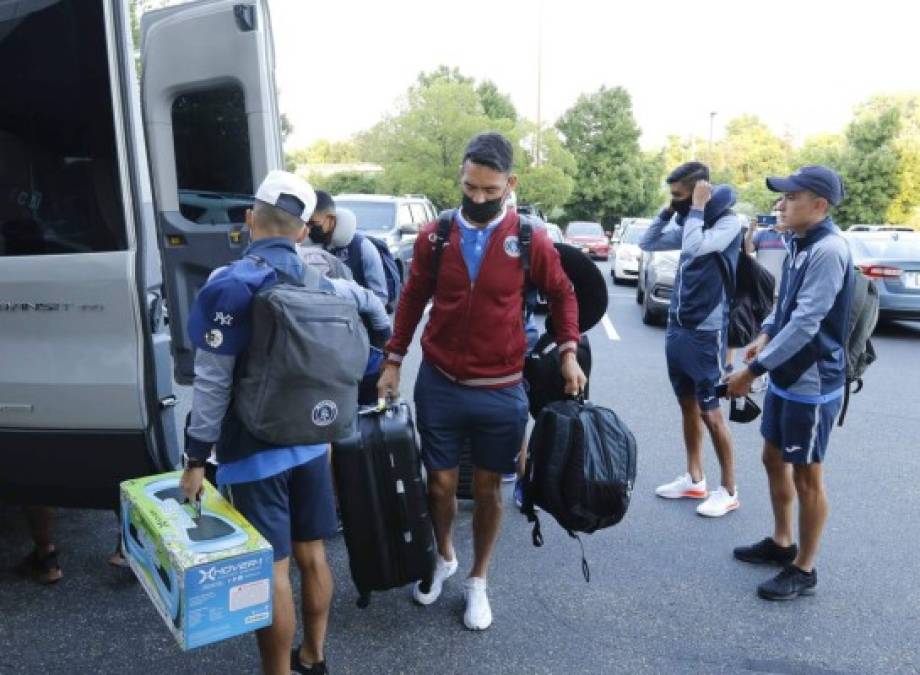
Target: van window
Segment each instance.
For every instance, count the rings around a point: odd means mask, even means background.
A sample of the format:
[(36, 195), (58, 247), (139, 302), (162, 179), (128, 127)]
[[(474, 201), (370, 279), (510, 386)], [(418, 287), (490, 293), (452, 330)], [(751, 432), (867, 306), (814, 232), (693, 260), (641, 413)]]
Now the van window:
[(0, 84), (0, 191), (0, 256), (64, 254), (122, 250), (127, 247), (124, 216), (116, 158), (114, 127), (102, 3), (77, 0), (60, 0), (56, 2), (16, 3), (0, 14)]
[(251, 163), (248, 124), (243, 90), (237, 85), (227, 85), (209, 89), (185, 93), (176, 97), (172, 106), (172, 120), (180, 210), (184, 217), (197, 223), (244, 223), (246, 210), (252, 206), (254, 190)]

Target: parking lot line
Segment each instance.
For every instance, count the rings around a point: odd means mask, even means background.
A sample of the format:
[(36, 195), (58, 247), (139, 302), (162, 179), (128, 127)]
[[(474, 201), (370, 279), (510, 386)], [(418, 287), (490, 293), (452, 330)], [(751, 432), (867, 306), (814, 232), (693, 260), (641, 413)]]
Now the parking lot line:
[(612, 341), (620, 341), (621, 339), (612, 322), (608, 315), (605, 313), (601, 321), (601, 322), (607, 334), (608, 338)]

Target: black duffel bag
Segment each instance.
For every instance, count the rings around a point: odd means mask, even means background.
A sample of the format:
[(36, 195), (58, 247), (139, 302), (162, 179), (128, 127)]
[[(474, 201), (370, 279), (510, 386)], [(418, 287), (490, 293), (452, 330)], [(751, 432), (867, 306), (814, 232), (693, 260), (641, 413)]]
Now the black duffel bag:
[[(552, 333), (544, 333), (539, 339), (533, 349), (524, 360), (524, 379), (526, 383), (530, 414), (535, 420), (547, 404), (565, 399), (564, 382), (560, 370), (561, 361), (558, 347)], [(581, 335), (575, 356), (586, 378), (590, 378), (592, 363), (592, 356), (590, 344), (587, 335)], [(588, 398), (588, 384), (584, 390), (584, 396)]]

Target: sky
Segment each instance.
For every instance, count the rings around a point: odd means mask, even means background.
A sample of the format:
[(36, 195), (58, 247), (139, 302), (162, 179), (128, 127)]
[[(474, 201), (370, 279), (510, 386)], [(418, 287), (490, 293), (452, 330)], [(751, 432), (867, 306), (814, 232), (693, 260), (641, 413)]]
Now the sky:
[(542, 13), (542, 119), (550, 125), (580, 97), (604, 86), (623, 86), (631, 95), (644, 149), (659, 147), (668, 134), (709, 136), (712, 111), (716, 140), (723, 134), (725, 122), (743, 113), (757, 114), (777, 133), (790, 136), (797, 144), (810, 134), (843, 131), (856, 104), (875, 93), (920, 91), (920, 4), (915, 0), (831, 1), (819, 0), (723, 1), (619, 0), (466, 0), (462, 2), (403, 0), (269, 0), (276, 52), (276, 77), (281, 93), (280, 105), (295, 126), (288, 148), (304, 146), (320, 138), (341, 140), (369, 127), (394, 108), (418, 74), (446, 63), (477, 79), (491, 79), (510, 96), (522, 116), (537, 118), (538, 48)]

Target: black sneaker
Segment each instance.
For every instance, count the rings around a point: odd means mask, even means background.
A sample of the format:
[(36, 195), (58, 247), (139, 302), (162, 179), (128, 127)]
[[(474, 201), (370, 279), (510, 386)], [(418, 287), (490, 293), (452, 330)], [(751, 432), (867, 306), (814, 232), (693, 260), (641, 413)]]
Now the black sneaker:
[(817, 582), (817, 574), (815, 568), (810, 572), (806, 572), (793, 565), (788, 565), (775, 577), (759, 585), (757, 591), (759, 597), (768, 600), (791, 600), (800, 596), (813, 595)]
[(313, 664), (309, 666), (302, 663), (299, 656), (300, 648), (294, 648), (291, 653), (291, 672), (300, 675), (328, 675), (328, 672), (325, 660)]
[(736, 547), (733, 552), (734, 557), (740, 561), (756, 564), (772, 564), (784, 566), (789, 565), (795, 560), (798, 552), (797, 545), (793, 543), (787, 547), (780, 547), (770, 536), (761, 541), (749, 546)]

